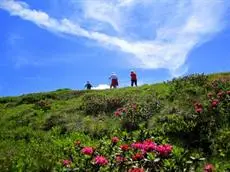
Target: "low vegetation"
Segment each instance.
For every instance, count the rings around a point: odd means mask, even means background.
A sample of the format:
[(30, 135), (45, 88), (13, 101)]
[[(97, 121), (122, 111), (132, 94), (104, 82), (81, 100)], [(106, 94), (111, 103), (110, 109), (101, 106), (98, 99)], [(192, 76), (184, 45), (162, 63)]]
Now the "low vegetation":
[(146, 85), (136, 88), (125, 88), (99, 91), (95, 90), (81, 91), (62, 89), (52, 92), (31, 94), (14, 97), (0, 97), (0, 171), (29, 171), (71, 171), (90, 172), (103, 171), (145, 172), (149, 171), (156, 172), (181, 172), (203, 171), (208, 172), (226, 172), (230, 170), (230, 72), (210, 75), (196, 74), (171, 80), (160, 84)]

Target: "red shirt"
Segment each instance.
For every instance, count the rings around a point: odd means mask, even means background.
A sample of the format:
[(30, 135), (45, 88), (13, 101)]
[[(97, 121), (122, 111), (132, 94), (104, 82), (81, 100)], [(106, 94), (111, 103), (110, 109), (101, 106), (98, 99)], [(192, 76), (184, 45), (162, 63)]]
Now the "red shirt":
[(131, 73), (130, 76), (131, 76), (131, 80), (137, 80), (136, 74), (135, 73)]

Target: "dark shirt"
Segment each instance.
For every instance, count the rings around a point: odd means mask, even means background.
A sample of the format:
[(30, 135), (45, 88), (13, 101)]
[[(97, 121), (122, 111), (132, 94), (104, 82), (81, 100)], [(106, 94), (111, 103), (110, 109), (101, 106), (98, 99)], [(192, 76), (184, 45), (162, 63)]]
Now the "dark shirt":
[(87, 84), (84, 86), (88, 89), (91, 89), (92, 85), (91, 84)]

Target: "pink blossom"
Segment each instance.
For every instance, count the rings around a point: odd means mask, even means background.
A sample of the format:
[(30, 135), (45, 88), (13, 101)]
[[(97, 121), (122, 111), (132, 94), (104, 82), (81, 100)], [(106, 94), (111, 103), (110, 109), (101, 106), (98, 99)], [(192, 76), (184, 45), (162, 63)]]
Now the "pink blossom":
[(124, 151), (128, 151), (129, 149), (129, 145), (125, 144), (121, 145), (120, 148)]
[(172, 146), (168, 144), (166, 144), (162, 145), (157, 146), (157, 148), (156, 149), (158, 153), (162, 156), (168, 156), (172, 151), (173, 147)]
[(141, 153), (136, 153), (136, 154), (132, 156), (132, 158), (134, 161), (138, 161), (143, 159), (144, 157), (145, 156)]
[(94, 151), (92, 147), (84, 147), (81, 151), (83, 154), (88, 155), (92, 155)]
[(95, 164), (103, 166), (108, 164), (108, 160), (103, 156), (97, 156), (92, 160), (96, 163)]
[(195, 109), (196, 113), (200, 113), (204, 110), (201, 108), (197, 108)]
[(129, 169), (128, 172), (144, 172), (144, 169), (142, 168), (131, 168), (133, 169)]
[(131, 147), (135, 149), (142, 149), (143, 148), (143, 144), (140, 142), (135, 142), (131, 144)]
[(115, 110), (114, 115), (118, 117), (121, 116), (121, 112), (117, 111), (116, 112)]
[(119, 138), (117, 137), (113, 137), (112, 139), (112, 143), (117, 144), (115, 143), (119, 142)]
[(156, 150), (157, 146), (155, 142), (154, 144), (154, 142), (150, 140), (147, 140), (143, 142), (143, 149), (147, 152), (153, 151)]
[(68, 167), (69, 167), (72, 162), (69, 160), (63, 160), (62, 162), (63, 166)]
[(219, 100), (218, 99), (214, 99), (211, 104), (213, 108), (217, 107), (218, 103), (219, 105)]
[(204, 172), (214, 172), (214, 166), (211, 164), (206, 164), (204, 168)]

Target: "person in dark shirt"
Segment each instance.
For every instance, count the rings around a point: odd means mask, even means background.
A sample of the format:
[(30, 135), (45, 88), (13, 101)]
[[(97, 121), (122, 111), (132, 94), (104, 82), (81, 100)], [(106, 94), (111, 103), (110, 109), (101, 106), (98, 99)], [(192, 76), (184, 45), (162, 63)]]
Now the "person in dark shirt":
[(93, 87), (88, 80), (86, 84), (85, 83), (85, 87), (88, 91), (89, 90)]
[(132, 70), (130, 74), (131, 80), (131, 85), (133, 88), (134, 83), (137, 88), (137, 76), (135, 72), (133, 71)]

